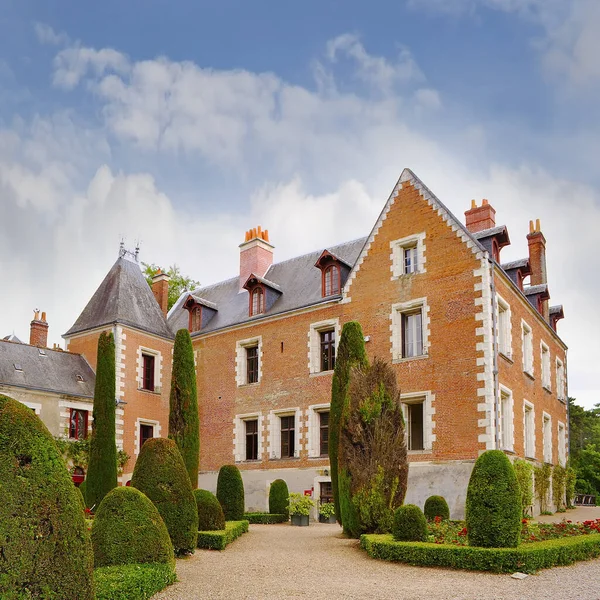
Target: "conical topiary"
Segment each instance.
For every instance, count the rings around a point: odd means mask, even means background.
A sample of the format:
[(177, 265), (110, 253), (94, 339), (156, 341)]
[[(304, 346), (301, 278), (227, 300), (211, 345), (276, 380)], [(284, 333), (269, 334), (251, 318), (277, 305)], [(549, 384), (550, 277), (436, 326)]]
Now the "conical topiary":
[(239, 469), (234, 465), (223, 465), (219, 471), (217, 483), (217, 497), (222, 507), (226, 521), (243, 519), (244, 514), (245, 502), (243, 481)]
[(137, 460), (130, 485), (141, 491), (153, 502), (165, 523), (176, 555), (182, 555), (194, 552), (196, 546), (198, 529), (198, 511), (191, 484), (180, 453), (174, 441), (162, 438), (154, 438), (146, 441), (143, 445)]
[(286, 520), (289, 516), (289, 492), (287, 484), (283, 479), (277, 479), (271, 483), (269, 494), (269, 512), (272, 514), (282, 514), (286, 516)]
[(225, 517), (221, 505), (215, 495), (208, 490), (200, 489), (195, 489), (194, 494), (197, 505), (199, 522), (198, 527), (199, 531), (212, 531), (225, 529)]
[(74, 598), (89, 600), (94, 599), (93, 576), (93, 557), (91, 543), (87, 534), (80, 499), (52, 437), (42, 422), (29, 408), (14, 400), (0, 394), (0, 598), (53, 598), (57, 600), (70, 600)]

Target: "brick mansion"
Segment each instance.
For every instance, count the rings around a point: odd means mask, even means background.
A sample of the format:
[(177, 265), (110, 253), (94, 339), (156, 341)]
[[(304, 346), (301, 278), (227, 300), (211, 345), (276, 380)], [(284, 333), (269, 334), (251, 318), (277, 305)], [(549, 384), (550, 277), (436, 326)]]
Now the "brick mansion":
[(545, 239), (538, 220), (529, 224), (527, 257), (502, 264), (501, 252), (510, 242), (507, 227), (496, 224), (495, 209), (486, 201), (472, 204), (461, 223), (410, 170), (405, 169), (368, 236), (280, 262), (274, 262), (274, 236), (259, 228), (248, 230), (240, 246), (240, 270), (235, 277), (184, 293), (167, 312), (168, 275), (158, 273), (149, 287), (135, 258), (123, 251), (77, 319), (65, 334), (66, 352), (46, 348), (48, 323), (38, 314), (32, 323), (30, 345), (13, 340), (0, 341), (0, 392), (24, 402), (39, 414), (53, 434), (79, 439), (90, 432), (97, 342), (102, 330), (115, 333), (117, 375), (117, 445), (131, 455), (120, 483), (129, 481), (142, 444), (150, 437), (167, 437), (172, 348), (176, 330), (187, 327), (191, 334), (196, 361), (200, 426), (200, 487), (215, 491), (218, 468), (234, 462), (243, 473), (247, 510), (266, 510), (269, 485), (276, 478), (285, 478), (291, 491), (311, 490), (316, 500), (327, 501), (331, 495), (328, 453), (329, 404), (336, 349), (344, 323), (357, 320), (362, 325), (368, 356), (389, 359), (397, 375), (405, 416), (410, 467), (407, 501), (421, 505), (433, 493), (447, 498), (453, 518), (463, 517), (467, 483), (475, 460), (482, 451), (496, 448), (536, 463), (565, 464), (568, 457), (567, 348), (556, 331), (563, 307), (551, 306), (545, 255)]

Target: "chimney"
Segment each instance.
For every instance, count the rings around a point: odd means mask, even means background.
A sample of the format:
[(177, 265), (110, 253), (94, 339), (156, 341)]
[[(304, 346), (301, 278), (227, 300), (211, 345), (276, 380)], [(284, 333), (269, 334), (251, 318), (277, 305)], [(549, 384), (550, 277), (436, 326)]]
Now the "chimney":
[(465, 212), (466, 226), (467, 230), (472, 233), (476, 233), (488, 229), (495, 227), (495, 210), (489, 203), (487, 199), (482, 199), (482, 206), (478, 206), (475, 200), (471, 200), (471, 208)]
[(34, 318), (30, 324), (30, 345), (46, 348), (47, 344), (48, 328), (49, 326), (46, 320), (46, 313), (42, 311), (40, 319), (40, 311), (36, 308)]
[[(535, 224), (530, 219), (529, 226), (529, 234), (527, 235), (530, 267), (531, 268), (530, 285), (533, 286), (543, 284), (547, 284), (545, 245), (546, 241), (540, 227), (540, 220), (536, 219)], [(542, 300), (541, 313), (545, 320), (549, 322), (549, 314), (548, 299)]]
[(269, 242), (268, 230), (263, 230), (259, 227), (248, 230), (245, 235), (245, 239), (244, 243), (240, 244), (240, 281), (239, 286), (241, 290), (249, 276), (253, 274), (259, 277), (264, 277), (268, 269), (273, 263), (273, 251), (274, 247)]
[(152, 279), (152, 291), (157, 302), (166, 318), (168, 310), (168, 295), (170, 278), (166, 273), (162, 273), (160, 267)]

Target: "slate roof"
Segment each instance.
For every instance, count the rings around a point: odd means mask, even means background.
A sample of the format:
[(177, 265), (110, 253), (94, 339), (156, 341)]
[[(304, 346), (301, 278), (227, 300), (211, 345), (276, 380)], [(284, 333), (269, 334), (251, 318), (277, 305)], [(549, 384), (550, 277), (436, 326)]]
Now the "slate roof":
[[(200, 288), (183, 294), (169, 312), (168, 323), (173, 331), (188, 327), (188, 312), (181, 306), (190, 293), (216, 304), (218, 312), (202, 330), (202, 334), (240, 323), (247, 322), (301, 308), (323, 302), (321, 283), (321, 271), (314, 265), (322, 253), (321, 249), (307, 254), (274, 264), (269, 269), (263, 279), (282, 290), (282, 294), (264, 314), (252, 317), (248, 316), (248, 292), (240, 289), (239, 277), (234, 278), (205, 287)], [(326, 249), (349, 265), (354, 265), (367, 238), (362, 238)], [(333, 296), (326, 299), (338, 298), (341, 296)]]
[[(0, 340), (0, 384), (11, 386), (88, 398), (93, 398), (94, 394), (95, 376), (94, 372), (82, 355), (49, 349), (41, 349), (31, 345)], [(78, 381), (77, 375), (81, 375), (84, 381)], [(21, 370), (14, 369), (16, 364)]]
[(563, 314), (563, 305), (555, 305), (549, 307), (549, 314), (552, 315), (559, 314)]
[(538, 285), (526, 287), (523, 291), (526, 296), (528, 296), (543, 293), (547, 293), (548, 291), (548, 285), (546, 284), (538, 284)]
[(501, 265), (502, 269), (506, 271), (519, 268), (524, 268), (529, 266), (529, 258), (523, 258), (507, 263)]
[(508, 235), (506, 226), (502, 225), (472, 233), (471, 235), (476, 239), (479, 240), (489, 237), (501, 234), (505, 234)]
[(123, 257), (119, 257), (74, 324), (62, 337), (68, 337), (76, 333), (116, 323), (136, 328), (162, 337), (172, 339), (173, 335), (167, 324), (166, 320), (138, 264)]
[(4, 341), (8, 341), (16, 343), (23, 343), (14, 333), (9, 335), (8, 335), (3, 338)]

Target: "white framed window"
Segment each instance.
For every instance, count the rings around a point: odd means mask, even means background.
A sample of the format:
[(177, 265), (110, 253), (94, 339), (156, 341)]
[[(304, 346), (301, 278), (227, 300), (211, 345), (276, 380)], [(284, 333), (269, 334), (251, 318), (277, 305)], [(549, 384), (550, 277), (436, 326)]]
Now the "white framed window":
[(37, 416), (41, 415), (42, 408), (42, 404), (19, 400), (19, 402), (23, 404), (32, 410)]
[(405, 432), (408, 452), (426, 452), (432, 450), (432, 445), (435, 440), (433, 416), (436, 410), (432, 407), (434, 396), (430, 391), (401, 394), (401, 400), (403, 413), (405, 424)]
[(339, 319), (324, 320), (310, 325), (308, 336), (308, 363), (309, 373), (313, 374), (332, 371), (335, 364), (335, 358), (340, 335), (340, 328)]
[(511, 312), (509, 304), (501, 297), (497, 294), (497, 315), (498, 319), (497, 323), (498, 335), (498, 351), (509, 358), (512, 358), (512, 343), (511, 320)]
[(142, 418), (138, 418), (135, 423), (134, 442), (134, 454), (138, 456), (144, 442), (155, 437), (161, 437), (161, 426), (158, 420)]
[(543, 446), (544, 452), (543, 456), (544, 462), (552, 464), (552, 429), (551, 416), (544, 412), (543, 415)]
[(424, 232), (390, 242), (391, 254), (391, 263), (392, 279), (407, 275), (426, 272), (425, 263), (426, 263), (425, 250), (425, 232)]
[(262, 362), (263, 358), (262, 347), (262, 336), (236, 341), (236, 383), (238, 387), (245, 385), (261, 383), (262, 375)]
[(550, 351), (548, 346), (543, 342), (540, 343), (541, 361), (541, 375), (542, 383), (543, 387), (549, 390), (551, 389), (550, 360)]
[(523, 371), (531, 376), (534, 376), (533, 357), (533, 336), (531, 327), (524, 321), (521, 321), (522, 331), (522, 342), (523, 364)]
[(564, 364), (561, 360), (557, 358), (556, 361), (556, 390), (557, 398), (563, 402), (566, 400), (565, 383), (565, 371)]
[(329, 448), (328, 444), (329, 440), (329, 420), (330, 404), (327, 403), (311, 405), (308, 407), (307, 418), (308, 431), (307, 438), (307, 453), (309, 458), (327, 457)]
[(260, 461), (263, 455), (262, 450), (262, 443), (264, 428), (264, 418), (261, 412), (255, 412), (246, 414), (236, 415), (233, 421), (234, 427), (234, 456), (235, 462), (254, 461)]
[(566, 466), (566, 428), (564, 423), (560, 422), (558, 424), (558, 461), (561, 466)]
[(137, 350), (137, 357), (136, 361), (138, 389), (148, 391), (152, 391), (158, 393), (162, 392), (162, 355), (160, 351), (142, 346), (139, 346)]
[(290, 459), (299, 457), (302, 440), (301, 419), (302, 411), (298, 408), (273, 410), (269, 414), (269, 424), (268, 451), (270, 459)]
[(394, 361), (407, 360), (426, 356), (428, 352), (429, 324), (429, 308), (426, 302), (426, 298), (420, 298), (409, 302), (392, 304), (391, 321), (391, 328), (392, 356)]
[(514, 451), (514, 421), (513, 398), (512, 391), (504, 386), (500, 385), (499, 428), (499, 435), (501, 447), (503, 450)]
[(525, 400), (523, 405), (524, 443), (524, 456), (530, 458), (535, 458), (535, 412), (533, 404)]

